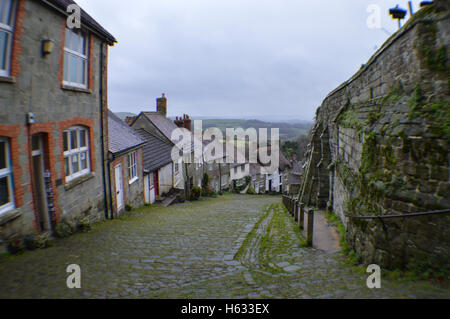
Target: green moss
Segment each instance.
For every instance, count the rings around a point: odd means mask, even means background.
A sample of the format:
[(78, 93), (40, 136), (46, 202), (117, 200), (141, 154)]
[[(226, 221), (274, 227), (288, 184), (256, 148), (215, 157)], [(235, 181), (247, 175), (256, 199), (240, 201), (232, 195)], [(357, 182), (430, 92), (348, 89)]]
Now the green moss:
[(447, 98), (441, 98), (440, 100), (429, 103), (426, 102), (419, 84), (417, 85), (413, 95), (408, 101), (408, 105), (410, 109), (409, 118), (411, 120), (419, 118), (424, 118), (429, 122), (428, 131), (433, 134), (439, 136), (450, 138), (450, 100)]
[(399, 81), (383, 98), (381, 101), (381, 106), (387, 106), (392, 105), (398, 102), (401, 98), (404, 92), (402, 83)]
[(397, 160), (394, 154), (394, 151), (391, 145), (388, 145), (382, 148), (382, 150), (383, 155), (384, 155), (386, 167), (393, 168), (397, 162)]
[(377, 132), (373, 131), (368, 134), (365, 137), (361, 159), (361, 168), (362, 172), (367, 172), (377, 167), (378, 167), (378, 150), (376, 137), (376, 133)]

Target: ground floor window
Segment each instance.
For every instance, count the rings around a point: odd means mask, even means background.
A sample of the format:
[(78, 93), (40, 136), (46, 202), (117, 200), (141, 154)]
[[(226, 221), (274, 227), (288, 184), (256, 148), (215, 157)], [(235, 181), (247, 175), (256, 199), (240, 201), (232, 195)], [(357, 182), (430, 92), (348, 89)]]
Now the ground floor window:
[(15, 208), (14, 204), (13, 183), (13, 172), (11, 166), (11, 162), (9, 140), (5, 138), (0, 138), (0, 214)]
[(128, 154), (128, 166), (129, 182), (131, 183), (138, 179), (137, 169), (136, 152), (137, 151), (135, 151)]
[(73, 127), (63, 132), (63, 140), (64, 156), (65, 168), (66, 182), (69, 182), (90, 172), (90, 163), (88, 129), (84, 127)]

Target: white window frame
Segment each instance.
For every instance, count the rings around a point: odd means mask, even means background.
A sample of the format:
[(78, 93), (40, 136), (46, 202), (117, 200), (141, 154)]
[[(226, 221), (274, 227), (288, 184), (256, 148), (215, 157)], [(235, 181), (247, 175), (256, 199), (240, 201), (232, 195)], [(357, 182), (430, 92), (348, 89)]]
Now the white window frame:
[[(88, 82), (89, 60), (89, 56), (88, 58), (89, 50), (89, 46), (88, 35), (84, 32), (77, 33), (72, 30), (66, 28), (66, 34), (64, 46), (64, 54), (63, 81), (63, 85), (77, 88), (86, 89), (88, 88)], [(70, 79), (70, 62), (67, 63), (68, 70), (66, 70), (66, 64), (65, 62), (68, 56), (71, 55), (83, 59), (86, 63), (85, 62), (84, 79), (84, 83), (80, 83), (68, 81), (65, 80), (67, 74)], [(85, 54), (78, 51), (75, 51), (66, 47), (66, 44), (68, 40), (67, 34), (75, 34), (84, 38), (85, 46)]]
[(7, 33), (9, 36), (6, 47), (6, 51), (5, 53), (6, 59), (5, 63), (6, 69), (0, 69), (0, 76), (6, 77), (10, 76), (11, 63), (12, 47), (14, 34), (15, 16), (16, 0), (12, 0), (11, 3), (10, 12), (9, 10), (10, 18), (10, 24), (4, 24), (0, 22), (0, 31)]
[(13, 173), (11, 161), (10, 148), (10, 144), (9, 139), (0, 137), (0, 141), (5, 143), (5, 152), (6, 156), (5, 160), (6, 164), (6, 168), (2, 169), (0, 169), (0, 178), (2, 178), (6, 177), (8, 181), (8, 188), (10, 196), (10, 202), (7, 203), (1, 206), (0, 207), (0, 215), (9, 211), (15, 209), (14, 186), (13, 188), (14, 183), (13, 178)]
[(129, 184), (131, 184), (138, 180), (137, 163), (137, 152), (135, 151), (128, 153), (127, 158), (128, 156), (128, 170)]
[[(69, 159), (68, 163), (69, 167), (69, 174), (66, 178), (66, 182), (70, 182), (74, 180), (90, 173), (91, 172), (90, 161), (90, 157), (89, 140), (90, 142), (89, 134), (89, 130), (87, 127), (79, 126), (74, 126), (64, 131), (67, 135), (67, 141), (68, 150), (64, 152), (64, 166), (66, 166), (65, 161), (67, 157)], [(78, 154), (78, 164), (81, 169), (81, 158), (80, 154), (86, 153), (86, 158), (87, 168), (79, 171), (75, 173), (72, 173), (72, 157)], [(71, 135), (73, 131), (77, 131), (77, 138), (78, 148), (72, 149), (72, 142)], [(83, 148), (79, 146), (81, 141), (80, 136), (81, 136), (80, 132), (84, 130), (85, 132), (86, 144)], [(64, 133), (62, 138), (64, 139)]]

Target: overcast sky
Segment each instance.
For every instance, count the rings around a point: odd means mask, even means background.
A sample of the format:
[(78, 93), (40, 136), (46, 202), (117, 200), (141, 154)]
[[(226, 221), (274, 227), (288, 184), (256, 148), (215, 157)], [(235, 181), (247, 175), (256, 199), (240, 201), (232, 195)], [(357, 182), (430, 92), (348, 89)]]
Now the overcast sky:
[[(235, 118), (250, 117), (260, 118), (312, 120), (316, 110), (328, 93), (354, 74), (397, 28), (397, 23), (388, 14), (388, 9), (398, 4), (407, 10), (409, 1), (402, 0), (180, 0), (78, 0), (76, 2), (117, 38), (118, 43), (110, 48), (109, 63), (109, 108), (115, 112), (127, 112), (154, 111), (157, 97), (166, 92), (168, 99), (168, 113), (172, 116), (182, 115)], [(367, 11), (369, 4), (378, 4), (381, 9), (381, 25), (384, 30), (367, 28), (367, 20), (370, 15)], [(414, 7), (417, 11), (420, 0), (415, 0)]]

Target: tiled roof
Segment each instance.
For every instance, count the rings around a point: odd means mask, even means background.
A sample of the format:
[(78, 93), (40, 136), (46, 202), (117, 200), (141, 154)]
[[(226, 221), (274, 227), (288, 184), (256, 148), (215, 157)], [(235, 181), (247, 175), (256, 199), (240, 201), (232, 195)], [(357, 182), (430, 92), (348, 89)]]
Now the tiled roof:
[(116, 154), (138, 146), (144, 144), (145, 140), (141, 139), (130, 127), (113, 113), (114, 112), (108, 111), (108, 122), (109, 146), (108, 148), (111, 153)]
[[(172, 141), (172, 132), (178, 128), (172, 120), (161, 114), (157, 112), (143, 112), (143, 113), (159, 130), (168, 140)], [(194, 151), (196, 145), (192, 139), (191, 147), (191, 151)], [(201, 154), (202, 150), (200, 148), (198, 152)]]
[[(113, 36), (106, 30), (96, 21), (85, 11), (81, 8), (81, 22), (86, 26), (97, 32), (101, 36), (111, 45), (118, 41)], [(76, 2), (72, 0), (40, 0), (45, 4), (55, 7), (68, 15), (66, 11), (68, 6), (72, 4), (76, 4)]]
[(152, 172), (173, 162), (171, 155), (172, 149), (174, 145), (169, 140), (163, 139), (156, 135), (144, 129), (139, 129), (135, 131), (141, 138), (147, 142), (143, 149), (143, 158), (144, 170), (148, 172)]
[(144, 112), (144, 115), (160, 130), (167, 139), (171, 140), (172, 134), (173, 131), (178, 128), (173, 122), (173, 121), (167, 118), (163, 115), (156, 112)]

